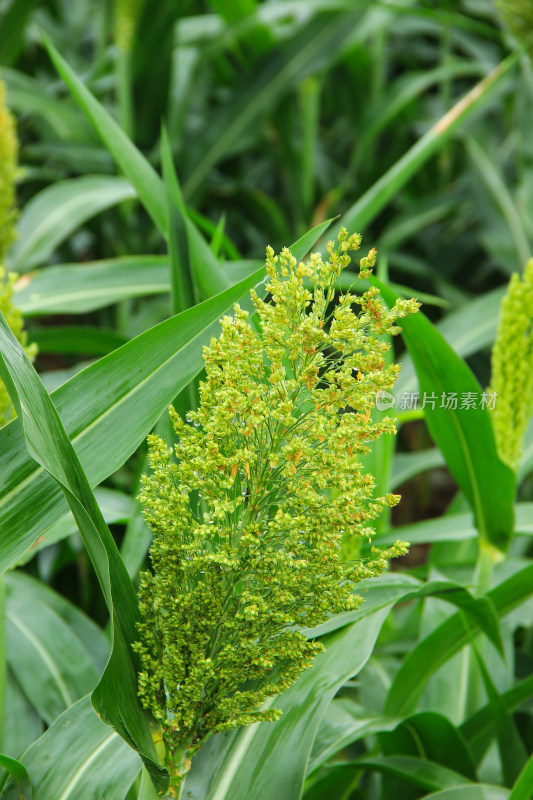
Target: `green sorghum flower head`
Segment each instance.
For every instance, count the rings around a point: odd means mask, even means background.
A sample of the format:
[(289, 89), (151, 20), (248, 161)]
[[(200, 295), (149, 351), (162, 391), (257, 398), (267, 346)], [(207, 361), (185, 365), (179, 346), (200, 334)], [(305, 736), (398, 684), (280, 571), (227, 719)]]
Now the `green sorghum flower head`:
[[(340, 231), (338, 251), (330, 241), (327, 262), (314, 253), (306, 263), (298, 263), (286, 248), (279, 257), (268, 247), (266, 265), (271, 302), (264, 302), (252, 291), (261, 334), (250, 325), (247, 312), (235, 305), (233, 315), (222, 318), (222, 334), (203, 350), (207, 378), (200, 386), (200, 406), (183, 421), (172, 408), (171, 415), (178, 440), (173, 453), (159, 437), (149, 436), (151, 475), (144, 478), (140, 499), (154, 538), (150, 553), (153, 571), (142, 574), (140, 589), (139, 651), (143, 667), (139, 677), (139, 696), (162, 727), (175, 792), (192, 755), (214, 733), (263, 720), (276, 720), (280, 711), (259, 709), (264, 700), (288, 688), (323, 649), (321, 643), (307, 639), (298, 628), (321, 624), (329, 614), (356, 608), (361, 600), (353, 591), (358, 581), (384, 572), (390, 558), (407, 552), (405, 542), (383, 551), (373, 549), (369, 561), (342, 563), (340, 553), (344, 531), (365, 539), (373, 533), (370, 523), (385, 507), (397, 504), (399, 496), (373, 497), (374, 479), (362, 471), (360, 457), (382, 433), (395, 433), (394, 420), (386, 417), (375, 423), (371, 415), (376, 392), (392, 388), (400, 367), (386, 364), (387, 335), (400, 331), (394, 322), (417, 309), (415, 300), (399, 300), (389, 312), (375, 287), (360, 296), (347, 293), (333, 306), (336, 279), (350, 261), (347, 251), (359, 249), (360, 237)], [(373, 250), (361, 263), (361, 275), (367, 276), (376, 256)]]
[(513, 36), (520, 41), (525, 41), (533, 32), (533, 5), (531, 0), (496, 0), (496, 4), (503, 22)]
[(0, 80), (0, 263), (2, 263), (8, 248), (15, 238), (15, 221), (16, 217), (15, 198), (15, 178), (17, 166), (17, 159), (18, 147), (14, 120), (5, 104), (5, 84)]
[(142, 9), (143, 0), (115, 0), (114, 7), (115, 40), (118, 48), (126, 52), (131, 50), (135, 33), (135, 29), (139, 15)]
[(501, 458), (514, 470), (518, 468), (522, 452), (523, 439), (533, 412), (533, 258), (527, 262), (522, 279), (517, 273), (512, 275), (507, 292), (502, 301), (497, 335), (492, 352), (492, 372), (490, 392), (495, 392), (497, 397), (492, 416), (497, 446)]
[[(27, 334), (23, 327), (23, 320), (21, 312), (14, 306), (12, 298), (13, 294), (13, 286), (17, 277), (15, 273), (8, 274), (4, 268), (0, 265), (0, 311), (4, 316), (9, 326), (17, 338), (24, 348), (28, 356), (32, 359), (36, 356), (36, 345), (27, 345)], [(0, 426), (6, 423), (15, 416), (15, 412), (4, 384), (0, 380)]]

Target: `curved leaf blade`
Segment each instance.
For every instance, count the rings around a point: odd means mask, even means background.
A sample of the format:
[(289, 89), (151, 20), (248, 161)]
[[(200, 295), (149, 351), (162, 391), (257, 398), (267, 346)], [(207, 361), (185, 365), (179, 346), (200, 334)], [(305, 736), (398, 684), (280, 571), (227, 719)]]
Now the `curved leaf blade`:
[(50, 185), (33, 197), (25, 207), (18, 222), (18, 238), (11, 250), (9, 262), (10, 268), (19, 273), (25, 272), (46, 261), (63, 241), (82, 224), (100, 212), (136, 195), (134, 188), (127, 180), (118, 177), (93, 175), (69, 179)]
[(138, 659), (131, 646), (136, 639), (137, 597), (115, 543), (96, 502), (89, 483), (56, 409), (27, 356), (0, 313), (0, 373), (15, 406), (22, 425), (27, 446), (31, 455), (56, 481), (64, 493), (96, 572), (111, 617), (113, 641), (111, 655), (101, 680), (93, 694), (94, 702), (100, 713), (142, 757), (155, 784), (164, 790), (168, 782), (167, 772), (159, 765), (147, 719), (140, 706), (137, 696)]
[[(36, 742), (30, 746), (21, 759), (33, 782), (35, 800), (87, 800), (94, 798), (123, 798), (142, 765), (139, 757), (124, 741), (98, 718), (87, 696), (68, 708)], [(15, 788), (10, 784), (1, 796), (3, 800), (20, 800)]]

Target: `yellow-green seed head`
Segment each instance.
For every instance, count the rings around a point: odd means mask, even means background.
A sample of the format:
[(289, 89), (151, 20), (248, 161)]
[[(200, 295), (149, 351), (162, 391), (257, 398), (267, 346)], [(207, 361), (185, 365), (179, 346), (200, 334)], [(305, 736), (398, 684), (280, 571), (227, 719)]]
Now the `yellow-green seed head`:
[(0, 264), (4, 260), (7, 250), (15, 238), (15, 222), (16, 218), (15, 197), (15, 177), (17, 165), (17, 155), (18, 149), (14, 119), (5, 105), (5, 84), (0, 80)]
[(115, 0), (114, 6), (115, 39), (117, 46), (124, 51), (130, 51), (133, 45), (133, 41), (138, 18), (142, 8), (143, 0)]
[(492, 352), (492, 371), (490, 392), (495, 392), (497, 396), (492, 415), (496, 441), (500, 456), (512, 469), (516, 470), (520, 462), (523, 444), (523, 439), (533, 412), (533, 258), (527, 262), (522, 278), (516, 273), (512, 275), (507, 292), (502, 301), (497, 335)]
[[(524, 41), (533, 34), (533, 3), (529, 0), (496, 0), (496, 4), (503, 22), (513, 36), (519, 41)], [(533, 41), (530, 41), (533, 46)]]
[[(27, 335), (24, 329), (22, 314), (13, 303), (13, 286), (17, 277), (14, 273), (8, 274), (4, 267), (0, 266), (0, 311), (4, 316), (10, 328), (21, 344), (24, 348), (28, 356), (33, 360), (37, 351), (36, 344), (27, 345)], [(8, 393), (2, 381), (0, 381), (0, 427), (15, 416), (15, 412)]]
[[(377, 576), (386, 569), (390, 558), (407, 552), (405, 542), (382, 552), (374, 550), (369, 560), (341, 561), (341, 545), (347, 534), (358, 542), (369, 538), (372, 522), (386, 506), (396, 505), (398, 496), (374, 497), (374, 479), (362, 470), (360, 460), (380, 435), (394, 433), (394, 419), (371, 419), (376, 392), (391, 388), (400, 369), (384, 359), (388, 346), (380, 334), (397, 332), (396, 320), (416, 310), (416, 301), (401, 300), (389, 311), (374, 287), (359, 297), (348, 293), (335, 301), (335, 280), (351, 260), (346, 251), (358, 248), (360, 238), (341, 231), (338, 250), (330, 243), (326, 263), (318, 253), (299, 264), (287, 248), (278, 256), (267, 248), (267, 288), (272, 302), (265, 302), (252, 292), (262, 334), (249, 325), (247, 312), (235, 305), (234, 315), (222, 318), (222, 334), (204, 349), (206, 379), (200, 386), (200, 406), (184, 420), (170, 410), (178, 440), (174, 453), (156, 435), (149, 438), (151, 474), (144, 479), (140, 498), (154, 537), (150, 553), (153, 569), (142, 576), (140, 592), (141, 621), (137, 647), (143, 666), (139, 679), (139, 696), (162, 726), (171, 763), (175, 754), (194, 753), (212, 733), (279, 717), (277, 709), (259, 710), (263, 701), (289, 687), (322, 649), (321, 643), (308, 640), (299, 630), (322, 623), (331, 614), (357, 607), (360, 601), (353, 589), (362, 578)], [(364, 273), (370, 268), (375, 254), (370, 254), (361, 265)]]

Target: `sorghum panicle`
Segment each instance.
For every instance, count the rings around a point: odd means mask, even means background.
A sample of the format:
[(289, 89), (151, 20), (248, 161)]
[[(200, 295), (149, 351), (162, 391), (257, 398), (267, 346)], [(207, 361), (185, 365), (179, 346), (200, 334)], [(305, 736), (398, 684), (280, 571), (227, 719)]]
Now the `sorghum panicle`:
[[(361, 600), (353, 591), (359, 579), (376, 576), (386, 569), (390, 558), (406, 552), (405, 542), (374, 554), (367, 562), (342, 563), (339, 554), (344, 531), (355, 537), (370, 538), (372, 520), (400, 499), (395, 495), (374, 498), (374, 479), (361, 471), (360, 458), (381, 434), (396, 432), (389, 416), (374, 423), (371, 414), (376, 393), (392, 387), (400, 367), (386, 364), (386, 335), (399, 332), (396, 321), (419, 307), (415, 300), (399, 300), (389, 312), (374, 287), (360, 296), (348, 292), (334, 304), (336, 279), (350, 261), (347, 251), (359, 248), (360, 236), (340, 232), (338, 250), (329, 242), (326, 263), (318, 253), (299, 264), (286, 248), (279, 257), (268, 247), (266, 265), (271, 302), (264, 302), (252, 291), (261, 333), (252, 328), (247, 313), (236, 304), (233, 315), (222, 318), (222, 334), (203, 350), (207, 378), (200, 386), (200, 406), (183, 420), (170, 409), (178, 441), (173, 452), (158, 436), (149, 437), (151, 472), (144, 480), (140, 498), (154, 537), (150, 553), (154, 572), (143, 573), (140, 589), (141, 622), (137, 647), (143, 666), (139, 679), (139, 697), (161, 725), (176, 792), (191, 757), (213, 733), (280, 716), (277, 709), (260, 710), (263, 700), (288, 688), (323, 648), (319, 642), (307, 639), (298, 628), (316, 626), (331, 614), (356, 608)], [(361, 275), (367, 276), (376, 256), (373, 250), (361, 263)]]

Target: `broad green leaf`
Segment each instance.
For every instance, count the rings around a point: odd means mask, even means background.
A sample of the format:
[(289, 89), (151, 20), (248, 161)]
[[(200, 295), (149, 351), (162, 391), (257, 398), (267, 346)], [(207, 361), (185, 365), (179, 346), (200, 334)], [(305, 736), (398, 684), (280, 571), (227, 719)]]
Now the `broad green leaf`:
[(72, 630), (55, 610), (43, 601), (42, 592), (38, 603), (35, 591), (25, 592), (27, 581), (6, 581), (6, 629), (9, 664), (25, 694), (48, 725), (64, 710), (95, 687), (100, 675), (90, 657), (83, 640)]
[[(11, 777), (15, 787), (13, 797), (17, 800), (30, 800), (34, 797), (30, 780), (28, 773), (24, 765), (15, 759), (0, 753), (0, 766), (4, 768)], [(0, 790), (1, 790), (4, 780), (0, 778)], [(1, 796), (4, 797), (4, 792)]]
[[(425, 316), (420, 312), (402, 321), (402, 335), (413, 360), (418, 376), (421, 398), (432, 398), (423, 410), (430, 433), (442, 452), (450, 470), (471, 505), (482, 540), (501, 550), (505, 550), (514, 530), (514, 517), (515, 477), (513, 472), (498, 456), (490, 414), (487, 409), (481, 407), (481, 388), (467, 364), (459, 357)], [(373, 278), (387, 304), (392, 307), (397, 297), (389, 288)], [(454, 391), (459, 399), (456, 409), (442, 407), (440, 398)], [(475, 408), (461, 408), (461, 397), (468, 394), (476, 399)]]
[(136, 195), (135, 191), (129, 182), (122, 178), (110, 176), (85, 176), (61, 181), (45, 188), (32, 198), (24, 208), (18, 221), (18, 238), (10, 252), (9, 267), (16, 272), (26, 272), (50, 258), (57, 246), (67, 239), (70, 234), (88, 220), (100, 212)]
[(126, 299), (170, 292), (170, 278), (168, 256), (128, 256), (81, 264), (72, 263), (49, 267), (30, 273), (19, 280), (15, 287), (15, 303), (25, 316), (87, 313)]
[(337, 753), (349, 745), (368, 735), (394, 729), (398, 725), (399, 720), (376, 715), (371, 715), (363, 708), (347, 697), (341, 696), (332, 700), (321, 719), (315, 738), (308, 766), (308, 775)]
[[(397, 673), (387, 696), (384, 708), (385, 715), (397, 716), (413, 711), (417, 700), (427, 680), (454, 654), (470, 641), (472, 636), (479, 632), (479, 626), (470, 618), (466, 627), (464, 617), (457, 611), (429, 635), (419, 642), (407, 655)], [(499, 617), (503, 617), (533, 595), (533, 565), (528, 565), (499, 584), (487, 594)]]
[[(438, 542), (463, 542), (477, 538), (477, 533), (471, 512), (457, 514), (449, 514), (394, 528), (379, 537), (379, 544), (389, 546), (399, 539), (406, 541), (413, 545)], [(533, 534), (533, 503), (522, 502), (514, 504), (515, 522), (515, 535), (524, 535), (529, 536)]]
[[(168, 779), (166, 773), (159, 765), (147, 719), (140, 706), (137, 696), (137, 680), (138, 658), (131, 647), (136, 637), (137, 598), (112, 536), (101, 514), (84, 471), (64, 428), (58, 413), (26, 354), (11, 331), (4, 317), (0, 314), (0, 374), (8, 390), (22, 425), (27, 446), (31, 455), (59, 484), (71, 509), (92, 562), (111, 617), (113, 644), (109, 661), (102, 677), (92, 696), (101, 717), (118, 731), (141, 755), (155, 784), (162, 789), (166, 788)], [(59, 683), (61, 697), (67, 706), (73, 698), (68, 694), (69, 686)], [(16, 619), (12, 622), (18, 627), (23, 624)]]
[(468, 785), (463, 775), (432, 761), (410, 756), (376, 756), (359, 759), (353, 763), (371, 771), (376, 771), (402, 779), (421, 787), (426, 790), (433, 791), (453, 787)]
[[(99, 719), (91, 705), (89, 697), (84, 697), (64, 712), (52, 725), (24, 754), (21, 759), (31, 778), (35, 800), (105, 800), (122, 800), (139, 771), (141, 762), (137, 754), (114, 732)], [(10, 785), (1, 795), (2, 800), (19, 800), (16, 789)]]
[(44, 723), (25, 695), (9, 667), (7, 673), (5, 709), (5, 717), (9, 723), (5, 725), (3, 749), (8, 756), (17, 758), (44, 732)]
[[(76, 606), (44, 583), (19, 570), (12, 570), (4, 577), (7, 597), (15, 599), (18, 603), (27, 607), (24, 611), (24, 616), (30, 616), (32, 607), (43, 607), (54, 622), (59, 619), (69, 631), (71, 637), (75, 639), (82, 660), (89, 659), (93, 666), (93, 671), (99, 676), (105, 667), (109, 654), (109, 641), (103, 630), (91, 619)], [(63, 665), (67, 672), (71, 666), (67, 661)], [(96, 494), (101, 497), (103, 492), (110, 491), (99, 489)], [(72, 665), (75, 670), (78, 666)], [(10, 598), (8, 605), (12, 602)]]
[(443, 456), (438, 448), (430, 448), (432, 449), (409, 453), (395, 453), (392, 464), (391, 477), (391, 488), (395, 489), (408, 480), (421, 472), (438, 467), (443, 466), (445, 462)]
[[(254, 276), (210, 300), (158, 325), (84, 370), (53, 393), (53, 399), (92, 486), (96, 485), (121, 466), (143, 440), (168, 405), (203, 367), (202, 348), (219, 330), (218, 319), (231, 310), (233, 302), (249, 298), (249, 290), (263, 279), (264, 272), (262, 268)], [(0, 526), (3, 536), (0, 552), (0, 566), (2, 570), (14, 563), (47, 528), (67, 512), (68, 507), (54, 483), (27, 455), (19, 421), (15, 420), (0, 429), (0, 451), (3, 455), (0, 465)]]
[(379, 545), (389, 546), (399, 539), (406, 541), (413, 545), (443, 541), (447, 542), (456, 541), (461, 542), (476, 538), (478, 534), (473, 522), (472, 513), (446, 515), (395, 528), (379, 537)]
[(336, 615), (321, 625), (309, 631), (305, 629), (309, 635), (324, 635), (371, 612), (387, 603), (394, 602), (397, 591), (403, 591), (403, 600), (409, 600), (434, 597), (450, 603), (463, 610), (469, 619), (484, 632), (500, 653), (502, 652), (502, 645), (498, 619), (491, 601), (484, 597), (474, 597), (462, 586), (454, 582), (435, 580), (421, 585), (413, 581), (409, 592), (408, 576), (399, 574), (391, 574), (380, 577), (379, 592), (374, 591), (374, 580), (364, 580), (359, 583), (357, 591), (366, 600), (361, 609)]
[(142, 155), (121, 128), (85, 86), (72, 69), (48, 40), (44, 39), (45, 46), (60, 76), (64, 80), (77, 103), (119, 166), (134, 188), (139, 198), (157, 227), (163, 235), (167, 235), (167, 226), (164, 199), (164, 193), (162, 181), (148, 161)]
[(461, 777), (461, 782), (476, 780), (475, 767), (466, 741), (459, 729), (454, 726), (445, 715), (426, 710), (403, 719), (393, 730), (380, 732), (379, 738), (383, 754), (390, 756), (418, 756), (445, 767)]
[(2, 78), (6, 83), (8, 104), (10, 108), (22, 115), (23, 119), (30, 115), (35, 115), (45, 120), (57, 137), (62, 140), (61, 145), (92, 142), (92, 131), (78, 111), (71, 103), (63, 99), (59, 99), (43, 91), (42, 85), (37, 79), (16, 70), (2, 68)]
[(86, 357), (104, 355), (109, 353), (126, 343), (127, 339), (114, 331), (102, 327), (74, 325), (52, 326), (36, 327), (32, 329), (31, 341), (37, 345), (39, 353), (48, 353), (82, 355)]

